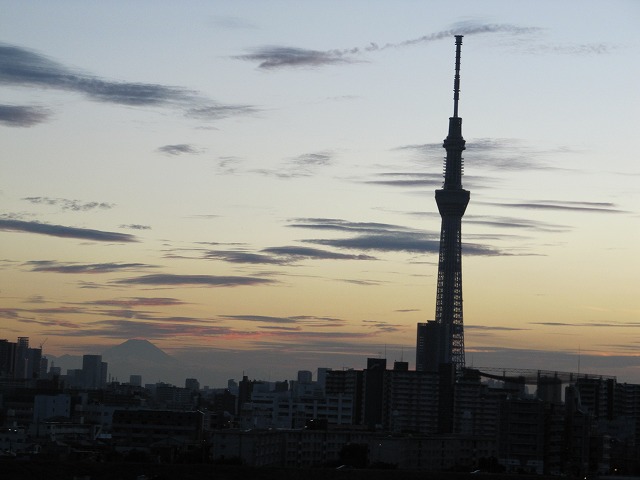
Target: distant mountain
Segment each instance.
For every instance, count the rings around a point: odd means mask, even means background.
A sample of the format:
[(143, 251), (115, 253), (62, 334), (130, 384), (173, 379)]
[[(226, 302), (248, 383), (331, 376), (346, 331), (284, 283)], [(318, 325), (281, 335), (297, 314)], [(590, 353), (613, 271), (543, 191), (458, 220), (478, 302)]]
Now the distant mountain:
[[(129, 375), (142, 375), (144, 383), (156, 383), (157, 381), (176, 382), (176, 376), (183, 368), (180, 361), (163, 351), (147, 340), (139, 339), (130, 339), (121, 344), (111, 347), (102, 353), (103, 361), (108, 362), (108, 371), (111, 378), (123, 382), (129, 382)], [(183, 377), (180, 383), (184, 381)]]
[(112, 347), (103, 352), (103, 360), (110, 362), (115, 361), (139, 361), (159, 363), (176, 362), (178, 361), (147, 340), (139, 339), (129, 339), (123, 343)]

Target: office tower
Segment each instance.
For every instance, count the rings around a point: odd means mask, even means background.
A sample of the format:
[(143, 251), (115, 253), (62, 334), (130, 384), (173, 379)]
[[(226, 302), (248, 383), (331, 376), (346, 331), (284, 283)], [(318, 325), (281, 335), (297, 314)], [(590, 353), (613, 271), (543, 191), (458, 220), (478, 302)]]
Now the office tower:
[(193, 392), (198, 392), (200, 389), (200, 385), (198, 380), (194, 378), (188, 378), (186, 379), (185, 380), (185, 388)]
[(374, 428), (382, 425), (383, 413), (383, 401), (384, 383), (386, 368), (386, 359), (382, 358), (367, 358), (367, 368), (364, 372), (364, 400), (363, 423), (369, 427)]
[(29, 378), (27, 370), (28, 366), (29, 337), (18, 337), (18, 339), (15, 351), (14, 377), (18, 379), (22, 379)]
[(107, 364), (102, 361), (102, 355), (83, 355), (82, 376), (82, 382), (85, 388), (90, 389), (100, 389), (106, 384)]
[(437, 285), (435, 325), (434, 329), (438, 339), (436, 344), (437, 352), (428, 356), (437, 359), (437, 364), (427, 366), (428, 371), (437, 371), (442, 364), (452, 364), (458, 374), (465, 365), (462, 293), (462, 284), (461, 221), (470, 197), (469, 191), (463, 189), (461, 180), (463, 168), (462, 152), (465, 148), (465, 141), (462, 136), (462, 120), (458, 115), (458, 106), (460, 87), (460, 56), (462, 41), (462, 35), (455, 35), (456, 50), (454, 88), (454, 107), (453, 116), (449, 118), (449, 126), (448, 135), (444, 141), (443, 146), (446, 150), (443, 187), (435, 192), (436, 201), (441, 217), (441, 230)]
[(311, 371), (303, 370), (299, 370), (297, 373), (297, 378), (299, 383), (311, 383), (312, 381), (312, 373)]

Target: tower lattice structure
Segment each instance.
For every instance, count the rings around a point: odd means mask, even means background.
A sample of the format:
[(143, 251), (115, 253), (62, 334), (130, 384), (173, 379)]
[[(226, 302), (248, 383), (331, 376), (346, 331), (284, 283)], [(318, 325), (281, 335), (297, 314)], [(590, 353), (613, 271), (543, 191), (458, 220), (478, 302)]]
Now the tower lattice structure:
[(463, 162), (462, 153), (465, 148), (465, 141), (462, 136), (462, 120), (458, 115), (458, 107), (460, 88), (460, 55), (463, 35), (456, 35), (456, 51), (454, 89), (454, 109), (453, 116), (449, 118), (449, 127), (448, 134), (442, 146), (446, 149), (446, 158), (444, 168), (444, 182), (442, 188), (435, 191), (435, 198), (441, 218), (441, 232), (439, 254), (435, 321), (439, 338), (437, 344), (437, 360), (439, 364), (452, 364), (459, 373), (465, 365), (462, 287), (461, 221), (470, 198), (470, 193), (462, 187)]

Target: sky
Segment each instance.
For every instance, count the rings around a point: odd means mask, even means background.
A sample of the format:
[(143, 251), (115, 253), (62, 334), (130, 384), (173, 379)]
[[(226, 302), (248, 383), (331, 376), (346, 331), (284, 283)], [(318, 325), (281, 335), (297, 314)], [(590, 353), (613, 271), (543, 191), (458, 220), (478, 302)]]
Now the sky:
[(616, 375), (619, 381), (640, 383), (639, 155), (637, 150), (640, 4), (636, 1), (334, 1), (257, 1), (0, 2), (0, 339), (27, 336), (49, 356), (97, 354), (128, 339), (145, 339), (192, 366), (203, 384), (224, 385), (227, 378), (286, 379), (306, 368), (365, 368), (367, 356), (415, 362), (416, 323), (434, 319), (440, 220), (433, 192), (442, 186), (445, 135), (453, 111), (454, 35), (463, 35), (459, 113), (466, 143), (463, 185), (472, 195), (463, 220), (463, 285), (466, 365), (476, 367), (527, 368)]

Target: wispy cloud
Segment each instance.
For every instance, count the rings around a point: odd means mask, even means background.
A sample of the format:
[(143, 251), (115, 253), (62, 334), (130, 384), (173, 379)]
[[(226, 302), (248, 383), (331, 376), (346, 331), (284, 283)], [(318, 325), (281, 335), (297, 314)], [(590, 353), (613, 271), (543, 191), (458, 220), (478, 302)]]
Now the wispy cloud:
[(465, 218), (465, 223), (470, 224), (509, 229), (541, 231), (553, 233), (562, 233), (572, 230), (567, 225), (555, 224), (535, 220), (531, 220), (519, 217), (485, 216), (477, 216), (471, 215)]
[(333, 153), (328, 151), (302, 154), (285, 162), (276, 169), (256, 169), (254, 172), (267, 176), (275, 177), (283, 179), (291, 179), (303, 177), (308, 177), (314, 174), (323, 167), (330, 166), (333, 162)]
[(40, 260), (42, 261), (27, 261), (24, 265), (28, 267), (34, 272), (47, 272), (71, 274), (96, 274), (111, 273), (121, 271), (134, 271), (151, 268), (156, 268), (155, 266), (141, 263), (115, 263), (113, 262), (107, 263), (85, 264)]
[[(506, 171), (541, 170), (562, 170), (558, 166), (545, 160), (551, 155), (556, 156), (572, 152), (569, 148), (561, 146), (547, 149), (535, 148), (518, 139), (508, 138), (476, 138), (467, 140), (464, 155), (467, 164), (476, 168)], [(437, 167), (443, 164), (444, 149), (441, 142), (424, 144), (404, 145), (395, 150), (414, 152), (425, 165), (432, 167)]]
[(404, 326), (400, 324), (393, 324), (386, 322), (382, 321), (364, 320), (363, 322), (364, 326), (377, 332), (384, 333), (392, 333), (404, 330)]
[(537, 54), (551, 54), (574, 55), (598, 55), (609, 54), (617, 48), (609, 44), (601, 43), (584, 43), (582, 44), (551, 44), (529, 45), (523, 49), (526, 53)]
[(264, 248), (258, 252), (252, 252), (244, 250), (207, 250), (202, 254), (202, 258), (216, 260), (220, 260), (231, 263), (244, 264), (291, 265), (306, 260), (376, 260), (374, 256), (359, 254), (359, 255), (334, 252), (322, 249), (303, 246), (281, 246)]
[(341, 319), (330, 317), (302, 316), (281, 317), (258, 315), (224, 315), (220, 317), (229, 320), (261, 323), (274, 324), (290, 324), (303, 325), (307, 327), (317, 327), (330, 328), (341, 327), (347, 324), (345, 321)]
[(5, 231), (9, 231), (38, 234), (64, 238), (72, 238), (92, 241), (121, 243), (136, 242), (137, 240), (135, 236), (128, 234), (113, 232), (56, 225), (40, 223), (33, 221), (25, 221), (0, 218), (0, 230)]
[(530, 330), (532, 329), (515, 327), (498, 326), (476, 325), (465, 325), (465, 330), (474, 331), (523, 331)]
[(320, 249), (296, 246), (283, 246), (281, 247), (272, 247), (263, 249), (262, 251), (271, 254), (286, 258), (290, 260), (315, 259), (320, 259), (324, 260), (328, 259), (333, 260), (375, 260), (375, 257), (367, 255), (355, 255), (332, 252)]
[(340, 281), (351, 284), (355, 285), (364, 286), (377, 286), (381, 284), (381, 282), (369, 280), (355, 279), (340, 279)]
[(442, 174), (430, 173), (391, 172), (377, 174), (378, 179), (364, 181), (364, 183), (378, 185), (407, 188), (438, 188), (442, 185), (444, 180)]
[(258, 68), (267, 70), (272, 69), (292, 67), (313, 67), (338, 64), (343, 63), (353, 63), (358, 61), (343, 51), (322, 51), (292, 47), (280, 46), (265, 46), (252, 49), (249, 53), (233, 57), (233, 58), (259, 63)]
[(246, 264), (258, 264), (279, 265), (283, 265), (287, 263), (286, 259), (274, 257), (274, 256), (262, 254), (243, 251), (223, 250), (218, 251), (214, 250), (209, 250), (204, 253), (203, 257), (207, 259), (220, 260), (231, 263)]
[(47, 120), (50, 115), (50, 113), (48, 109), (42, 107), (30, 106), (12, 105), (0, 104), (0, 124), (12, 127), (31, 127)]
[(125, 298), (89, 301), (85, 303), (92, 305), (105, 306), (126, 307), (153, 306), (151, 307), (160, 306), (164, 307), (167, 306), (184, 305), (183, 301), (175, 298), (167, 297), (128, 297)]
[[(185, 88), (149, 83), (124, 82), (105, 79), (76, 71), (31, 50), (12, 45), (0, 44), (0, 84), (7, 85), (66, 91), (81, 94), (93, 101), (129, 106), (144, 106), (177, 108), (183, 111), (186, 116), (200, 119), (215, 120), (231, 116), (251, 114), (257, 111), (254, 107), (247, 105), (228, 105), (215, 103), (196, 92)], [(25, 119), (38, 120), (37, 112), (32, 112), (32, 116)]]
[(275, 283), (274, 280), (258, 277), (234, 276), (196, 275), (158, 274), (153, 274), (142, 276), (114, 281), (115, 284), (132, 285), (181, 286), (188, 286), (229, 287), (254, 285), (269, 284)]
[(640, 327), (640, 322), (577, 322), (573, 323), (565, 322), (529, 322), (533, 325), (538, 325), (556, 327), (577, 327), (581, 328), (588, 327), (619, 328), (636, 328)]
[[(304, 242), (344, 249), (352, 249), (368, 251), (424, 253), (439, 253), (439, 234), (417, 230), (395, 225), (372, 223), (352, 222), (336, 219), (329, 219), (313, 218), (311, 219), (297, 219), (288, 226), (296, 228), (303, 228), (319, 230), (332, 230), (350, 233), (352, 236), (348, 238), (310, 239), (301, 240)], [(504, 253), (491, 246), (478, 244), (464, 243), (463, 248), (464, 253), (468, 255), (498, 255)]]
[(119, 228), (137, 230), (150, 230), (151, 226), (139, 224), (124, 224), (119, 226)]
[(447, 38), (451, 38), (455, 35), (470, 35), (496, 33), (505, 33), (513, 35), (520, 35), (534, 32), (539, 29), (528, 27), (522, 27), (506, 24), (481, 24), (470, 22), (456, 24), (449, 29), (395, 43), (389, 43), (381, 45), (374, 43), (365, 46), (323, 51), (284, 46), (265, 46), (252, 49), (246, 54), (236, 56), (232, 58), (258, 63), (258, 68), (268, 70), (297, 67), (316, 67), (340, 64), (348, 64), (362, 62), (361, 55), (368, 53), (400, 48), (429, 43)]
[(540, 200), (529, 202), (505, 202), (501, 203), (495, 202), (479, 202), (487, 205), (498, 206), (508, 208), (530, 209), (537, 210), (546, 210), (569, 211), (596, 213), (611, 213), (615, 214), (630, 213), (620, 209), (615, 204), (607, 202), (570, 201)]
[(111, 209), (115, 207), (115, 204), (104, 202), (98, 202), (94, 201), (88, 202), (83, 202), (79, 200), (62, 198), (40, 197), (26, 197), (21, 199), (34, 204), (56, 206), (64, 210), (79, 211), (88, 211), (98, 209)]
[(191, 145), (187, 144), (172, 144), (170, 145), (165, 145), (157, 149), (161, 152), (168, 155), (175, 156), (185, 154), (198, 154), (202, 152), (195, 147)]
[(171, 321), (163, 323), (132, 319), (110, 319), (101, 321), (84, 323), (81, 328), (69, 329), (47, 330), (47, 335), (56, 335), (68, 337), (93, 337), (98, 336), (108, 338), (127, 339), (136, 338), (155, 339), (185, 337), (216, 337), (228, 335), (241, 336), (244, 332), (236, 332), (229, 327), (200, 323), (195, 318), (191, 323)]

